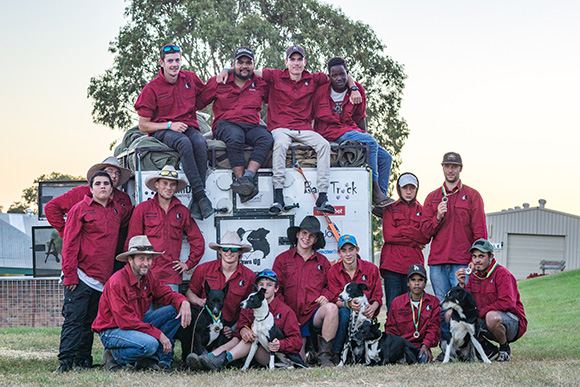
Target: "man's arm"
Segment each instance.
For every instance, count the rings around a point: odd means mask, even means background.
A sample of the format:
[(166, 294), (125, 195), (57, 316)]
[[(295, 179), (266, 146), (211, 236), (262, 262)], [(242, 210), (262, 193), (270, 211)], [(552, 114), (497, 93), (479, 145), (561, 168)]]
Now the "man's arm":
[(87, 186), (81, 186), (71, 189), (66, 193), (51, 200), (47, 203), (44, 209), (46, 218), (52, 227), (56, 229), (61, 237), (64, 237), (65, 221), (64, 217), (74, 205), (82, 200), (86, 194), (90, 194), (90, 188)]
[(185, 231), (190, 248), (190, 253), (187, 262), (187, 270), (194, 268), (200, 261), (204, 253), (205, 249), (205, 242), (202, 234), (198, 226), (194, 220), (188, 214), (187, 218), (185, 222)]
[(167, 130), (167, 129), (182, 133), (186, 131), (188, 126), (182, 122), (152, 122), (150, 117), (145, 117), (139, 116), (139, 127), (140, 131), (150, 134), (155, 132), (159, 130)]
[(63, 238), (62, 259), (62, 269), (64, 277), (63, 283), (70, 291), (74, 291), (74, 290), (78, 284), (78, 276), (77, 272), (78, 266), (78, 258), (80, 251), (83, 224), (82, 219), (82, 214), (79, 206), (77, 205), (72, 208), (68, 216)]

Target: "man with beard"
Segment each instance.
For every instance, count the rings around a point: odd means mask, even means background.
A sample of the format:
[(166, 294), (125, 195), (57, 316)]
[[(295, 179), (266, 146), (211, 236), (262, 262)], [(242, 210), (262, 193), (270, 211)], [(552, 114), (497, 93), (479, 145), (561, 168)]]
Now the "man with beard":
[[(255, 182), (254, 177), (260, 167), (264, 162), (272, 148), (273, 142), (272, 136), (265, 126), (260, 124), (260, 114), (263, 103), (267, 103), (268, 93), (268, 87), (265, 81), (254, 74), (254, 54), (252, 50), (246, 47), (239, 47), (234, 54), (233, 73), (229, 72), (225, 85), (216, 81), (217, 76), (209, 79), (200, 96), (198, 107), (203, 108), (213, 102), (212, 110), (214, 115), (212, 127), (214, 138), (225, 142), (227, 155), (236, 178), (231, 187), (234, 193), (239, 194), (242, 203), (249, 200), (258, 194), (258, 186)], [(244, 144), (254, 147), (250, 157), (247, 169), (245, 169)]]
[[(432, 238), (428, 263), (430, 267), (430, 277), (435, 295), (442, 302), (448, 290), (458, 284), (455, 274), (458, 269), (467, 267), (471, 259), (470, 249), (473, 242), (480, 238), (487, 239), (487, 231), (483, 200), (477, 191), (461, 182), (460, 175), (463, 166), (461, 156), (454, 152), (449, 152), (444, 155), (442, 163), (445, 180), (442, 186), (429, 194), (425, 200), (423, 211), (424, 218), (423, 227), (425, 233)], [(441, 346), (444, 353), (449, 339), (449, 328), (442, 317)]]

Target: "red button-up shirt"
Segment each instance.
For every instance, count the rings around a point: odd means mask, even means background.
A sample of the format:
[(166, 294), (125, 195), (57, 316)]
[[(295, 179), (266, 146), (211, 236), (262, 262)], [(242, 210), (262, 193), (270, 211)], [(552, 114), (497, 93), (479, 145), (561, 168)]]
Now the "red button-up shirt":
[(190, 211), (174, 196), (171, 201), (167, 213), (160, 207), (158, 193), (153, 198), (139, 204), (134, 211), (129, 226), (126, 249), (128, 249), (128, 243), (133, 236), (140, 235), (147, 235), (150, 242), (154, 246), (153, 250), (166, 253), (153, 260), (151, 271), (162, 281), (167, 284), (181, 284), (183, 275), (173, 270), (174, 261), (179, 261), (184, 234), (186, 237), (191, 249), (186, 263), (189, 270), (195, 267), (202, 258), (205, 247), (205, 242), (202, 234), (196, 223), (191, 217)]
[(189, 126), (199, 129), (199, 126), (196, 115), (196, 106), (197, 98), (203, 89), (204, 85), (203, 81), (193, 72), (189, 71), (179, 71), (176, 83), (170, 83), (164, 76), (161, 68), (157, 77), (146, 85), (139, 96), (134, 106), (139, 116), (143, 117), (150, 118), (152, 122), (163, 122), (174, 121), (186, 123)]
[(357, 258), (358, 266), (353, 279), (346, 271), (342, 263), (338, 263), (332, 266), (328, 273), (328, 288), (334, 297), (328, 301), (334, 302), (338, 302), (338, 296), (343, 290), (345, 285), (351, 282), (362, 283), (366, 284), (370, 289), (364, 292), (370, 304), (377, 300), (379, 306), (375, 313), (375, 317), (379, 314), (382, 303), (383, 294), (379, 269), (373, 263)]
[(278, 255), (275, 260), (272, 270), (278, 275), (279, 283), (278, 297), (283, 297), (281, 300), (294, 310), (297, 316), (299, 322), (302, 326), (309, 320), (319, 306), (315, 301), (321, 295), (325, 296), (328, 300), (332, 300), (333, 296), (327, 286), (327, 274), (330, 269), (330, 264), (325, 256), (317, 252), (306, 260), (299, 255), (295, 247)]
[(359, 89), (363, 100), (361, 104), (353, 105), (350, 101), (351, 90), (347, 90), (341, 108), (342, 110), (340, 115), (334, 112), (335, 103), (331, 96), (331, 84), (329, 83), (318, 88), (313, 99), (313, 112), (315, 121), (314, 126), (315, 131), (329, 141), (334, 141), (347, 132), (352, 131), (365, 132), (356, 125), (360, 120), (366, 117), (366, 96), (363, 88), (359, 83), (355, 82)]
[(470, 248), (477, 239), (488, 238), (483, 200), (477, 190), (463, 184), (459, 181), (458, 185), (452, 192), (448, 194), (447, 211), (440, 223), (436, 218), (438, 206), (444, 196), (443, 191), (441, 187), (429, 194), (425, 200), (423, 208), (423, 230), (427, 236), (433, 236), (428, 261), (428, 265), (445, 264), (460, 264), (467, 265), (471, 260)]
[(77, 269), (81, 269), (86, 275), (103, 283), (107, 282), (113, 271), (115, 253), (120, 226), (128, 222), (130, 214), (126, 208), (119, 205), (110, 198), (105, 207), (94, 201), (90, 196), (85, 196), (83, 200), (72, 207), (67, 216), (66, 226), (64, 232), (62, 254), (62, 269), (64, 276), (63, 285), (78, 284)]
[[(296, 353), (300, 352), (302, 345), (302, 338), (296, 316), (293, 310), (276, 297), (268, 305), (270, 313), (273, 315), (275, 325), (281, 330), (285, 337), (283, 340), (280, 340), (280, 352), (287, 353)], [(242, 309), (238, 323), (238, 329), (235, 333), (236, 337), (241, 338), (240, 332), (242, 327), (251, 328), (254, 321), (254, 311), (251, 309)]]
[(223, 289), (226, 284), (230, 284), (225, 298), (222, 313), (223, 320), (227, 326), (233, 326), (238, 320), (240, 313), (240, 303), (247, 298), (254, 288), (255, 273), (240, 263), (235, 271), (226, 282), (221, 266), (221, 259), (206, 262), (198, 266), (195, 270), (189, 283), (189, 287), (194, 294), (201, 298), (206, 298), (204, 287), (205, 280), (207, 281), (211, 289)]
[[(70, 190), (66, 193), (51, 200), (45, 206), (44, 211), (47, 219), (51, 226), (56, 229), (61, 237), (64, 237), (65, 221), (65, 216), (73, 206), (82, 200), (86, 196), (92, 197), (89, 185), (81, 185)], [(132, 210), (133, 206), (130, 198), (128, 194), (116, 188), (113, 191), (113, 200), (120, 205)]]
[(151, 324), (143, 322), (144, 315), (149, 309), (152, 303), (163, 305), (172, 305), (178, 312), (183, 301), (187, 301), (187, 298), (180, 294), (172, 291), (170, 287), (162, 283), (151, 271), (138, 282), (128, 264), (122, 269), (115, 273), (106, 284), (99, 303), (98, 314), (92, 325), (92, 330), (98, 333), (108, 329), (119, 328), (123, 330), (132, 330), (144, 333), (159, 339), (162, 332)]
[(290, 75), (288, 69), (283, 70), (273, 69), (264, 69), (262, 72), (262, 77), (270, 86), (269, 91), (267, 121), (268, 130), (273, 130), (277, 128), (286, 128), (298, 130), (313, 130), (312, 125), (312, 102), (314, 94), (319, 86), (328, 82), (328, 78), (326, 74), (322, 73), (316, 73), (312, 74), (307, 71), (303, 71), (301, 80), (296, 82), (290, 79)]
[(199, 97), (198, 108), (201, 109), (213, 102), (212, 110), (214, 115), (214, 119), (212, 125), (212, 130), (215, 130), (218, 120), (225, 120), (256, 125), (260, 123), (260, 114), (262, 107), (262, 103), (267, 103), (268, 97), (268, 85), (263, 79), (253, 74), (241, 89), (234, 81), (234, 74), (230, 73), (226, 84), (217, 83), (215, 76), (209, 79), (202, 92)]
[[(493, 258), (488, 269), (485, 273), (476, 272), (471, 274), (465, 288), (472, 293), (476, 300), (479, 312), (479, 318), (483, 320), (488, 312), (493, 311), (512, 312), (519, 320), (519, 330), (516, 339), (520, 338), (527, 331), (527, 321), (515, 278), (506, 268), (498, 264), (495, 269), (487, 279), (485, 277), (495, 263)], [(483, 279), (476, 278), (477, 275)]]
[(398, 201), (385, 208), (383, 212), (383, 232), (384, 244), (381, 251), (380, 268), (402, 274), (407, 274), (409, 267), (414, 264), (424, 264), (424, 257), (420, 245), (426, 245), (431, 240), (422, 231), (421, 226), (423, 219), (423, 208), (417, 200), (410, 204), (400, 199)]
[(414, 338), (415, 327), (413, 321), (413, 312), (415, 316), (417, 320), (418, 311), (416, 307), (411, 311), (411, 304), (408, 293), (399, 296), (394, 299), (388, 312), (387, 319), (385, 325), (385, 331), (390, 334), (398, 335), (408, 340), (418, 348), (425, 344), (429, 348), (436, 347), (440, 339), (440, 332), (441, 318), (439, 302), (438, 298), (434, 296), (424, 292), (424, 296), (421, 310), (419, 318), (419, 324), (418, 328), (419, 334), (419, 338)]

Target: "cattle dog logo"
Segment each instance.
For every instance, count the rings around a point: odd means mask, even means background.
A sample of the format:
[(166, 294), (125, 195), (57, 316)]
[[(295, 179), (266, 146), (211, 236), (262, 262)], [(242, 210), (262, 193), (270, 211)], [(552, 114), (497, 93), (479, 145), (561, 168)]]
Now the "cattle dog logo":
[(320, 264), (317, 266), (317, 269), (320, 271), (322, 271), (322, 268)]
[(462, 198), (463, 201), (467, 200), (467, 195), (463, 195)]
[(240, 227), (237, 231), (238, 235), (242, 241), (243, 244), (247, 243), (252, 246), (252, 250), (244, 255), (244, 259), (252, 261), (262, 260), (263, 258), (267, 257), (270, 252), (270, 245), (266, 237), (271, 232), (263, 228), (259, 228), (255, 230), (246, 230)]
[(245, 281), (244, 280), (240, 280), (239, 283), (239, 287), (243, 287), (245, 285)]
[(362, 278), (363, 281), (367, 281), (368, 277), (367, 275), (363, 275)]
[(281, 313), (279, 313), (276, 315), (276, 319), (278, 320), (281, 319), (282, 316)]

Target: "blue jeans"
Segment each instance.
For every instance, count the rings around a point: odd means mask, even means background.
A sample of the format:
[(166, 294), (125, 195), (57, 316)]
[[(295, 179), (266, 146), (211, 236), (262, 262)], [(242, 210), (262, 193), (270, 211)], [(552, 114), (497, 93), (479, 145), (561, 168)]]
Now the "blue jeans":
[(162, 331), (172, 341), (172, 350), (167, 354), (163, 353), (163, 347), (155, 337), (138, 331), (130, 330), (123, 330), (119, 328), (110, 329), (100, 332), (100, 337), (105, 349), (110, 349), (113, 356), (117, 363), (123, 365), (135, 363), (146, 358), (153, 358), (159, 362), (171, 366), (173, 361), (173, 338), (180, 325), (180, 319), (175, 319), (178, 313), (176, 309), (172, 306), (165, 306), (154, 311), (149, 310), (145, 314), (143, 322), (151, 324)]
[(407, 275), (398, 273), (389, 270), (381, 269), (381, 275), (383, 276), (384, 282), (385, 296), (387, 305), (387, 309), (389, 309), (392, 302), (395, 298), (409, 291), (408, 284)]
[[(453, 287), (458, 285), (458, 282), (455, 276), (456, 271), (461, 268), (466, 268), (468, 265), (452, 264), (442, 264), (440, 265), (430, 265), (430, 277), (432, 286), (436, 297), (442, 302), (445, 298), (446, 293)], [(445, 320), (444, 315), (446, 311), (441, 308), (441, 341), (449, 341), (450, 335), (449, 327)]]
[(392, 157), (386, 150), (379, 146), (376, 140), (368, 132), (349, 131), (338, 138), (335, 142), (339, 143), (346, 140), (359, 142), (369, 145), (369, 165), (372, 170), (372, 182), (378, 182), (382, 192), (386, 195), (388, 191), (390, 173), (392, 161)]
[(338, 354), (342, 352), (342, 351), (347, 334), (349, 321), (350, 320), (351, 310), (345, 307), (338, 309), (338, 315), (339, 319), (338, 323), (338, 327), (334, 341), (331, 349), (332, 353)]
[(244, 148), (246, 144), (254, 147), (249, 160), (262, 165), (266, 159), (273, 146), (273, 138), (271, 134), (265, 127), (266, 126), (235, 122), (224, 120), (218, 120), (213, 137), (226, 143), (226, 151), (231, 167), (244, 167), (245, 163)]

